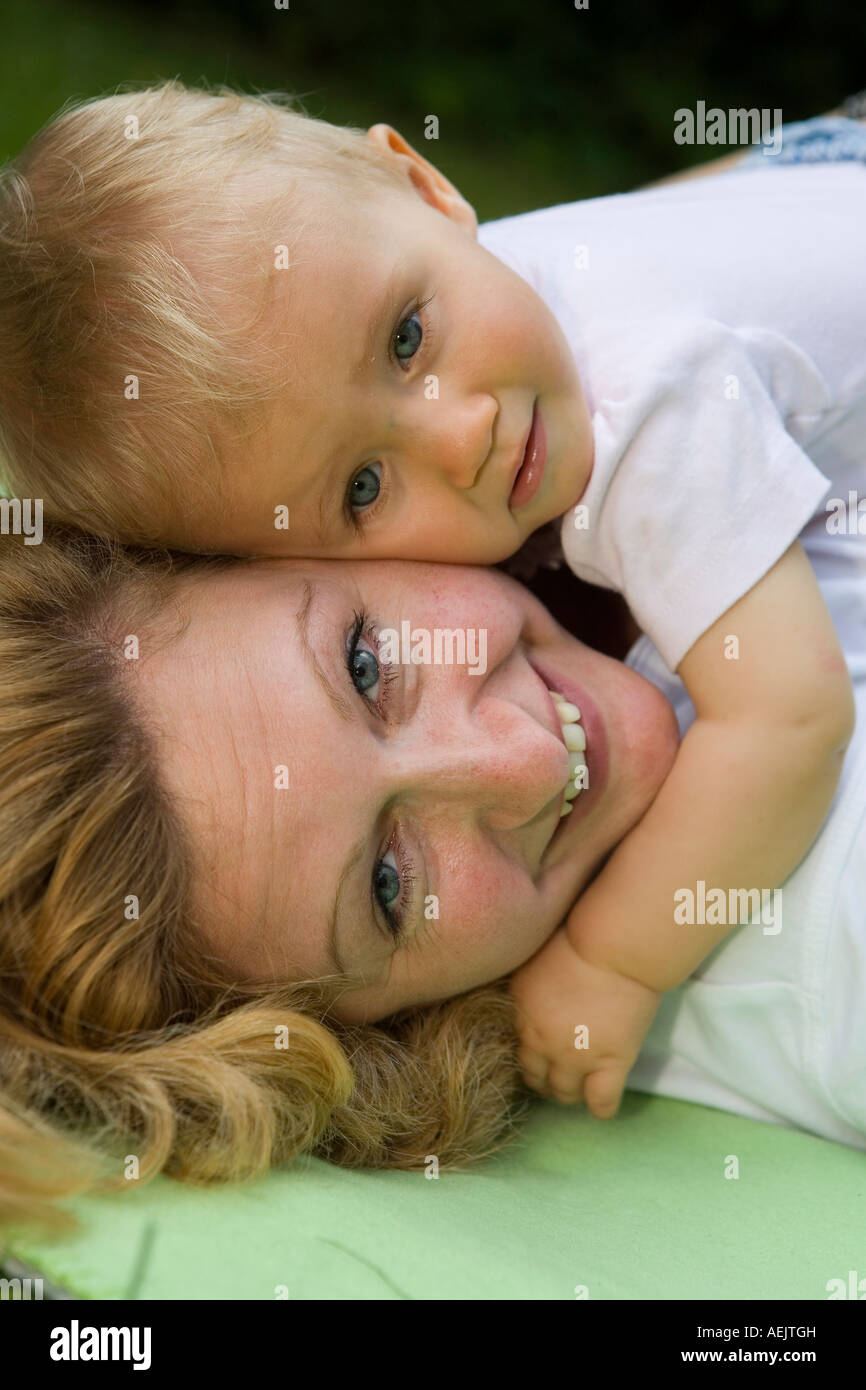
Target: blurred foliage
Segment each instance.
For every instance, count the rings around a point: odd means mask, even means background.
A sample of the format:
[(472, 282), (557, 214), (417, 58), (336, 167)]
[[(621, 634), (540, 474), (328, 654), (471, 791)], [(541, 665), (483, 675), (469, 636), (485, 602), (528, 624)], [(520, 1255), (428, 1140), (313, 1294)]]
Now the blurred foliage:
[[(866, 15), (856, 0), (825, 0), (818, 6), (786, 0), (733, 0), (721, 7), (652, 6), (644, 0), (591, 0), (584, 11), (568, 0), (444, 0), (444, 4), (402, 0), (289, 0), (289, 9), (277, 9), (271, 0), (133, 0), (124, 3), (0, 0), (0, 159), (8, 158), (68, 100), (104, 93), (127, 81), (151, 81), (170, 76), (255, 90), (287, 89), (299, 95), (312, 115), (361, 126), (386, 119), (448, 175), (474, 204), (482, 220), (539, 206), (624, 190), (726, 150), (718, 147), (683, 148), (673, 143), (674, 110), (703, 100), (710, 106), (780, 108), (788, 121), (827, 110), (866, 84)], [(424, 117), (439, 116), (439, 141), (424, 140)]]

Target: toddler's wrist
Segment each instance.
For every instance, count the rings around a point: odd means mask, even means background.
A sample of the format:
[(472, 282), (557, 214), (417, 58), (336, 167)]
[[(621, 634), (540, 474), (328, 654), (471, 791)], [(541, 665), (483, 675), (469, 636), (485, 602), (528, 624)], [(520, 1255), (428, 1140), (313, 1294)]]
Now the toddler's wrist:
[(573, 952), (589, 965), (614, 973), (620, 973), (606, 948), (603, 934), (593, 929), (592, 915), (588, 910), (582, 898), (571, 909), (563, 928), (565, 936)]

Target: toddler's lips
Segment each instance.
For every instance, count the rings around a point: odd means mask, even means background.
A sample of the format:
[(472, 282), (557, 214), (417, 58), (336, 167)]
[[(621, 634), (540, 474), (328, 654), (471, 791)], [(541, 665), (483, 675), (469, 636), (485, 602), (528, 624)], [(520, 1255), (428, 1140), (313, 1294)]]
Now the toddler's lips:
[(522, 460), (513, 483), (509, 500), (509, 507), (514, 510), (526, 505), (536, 494), (542, 480), (547, 459), (547, 444), (546, 433), (537, 398), (534, 403), (532, 418), (528, 436), (524, 448)]

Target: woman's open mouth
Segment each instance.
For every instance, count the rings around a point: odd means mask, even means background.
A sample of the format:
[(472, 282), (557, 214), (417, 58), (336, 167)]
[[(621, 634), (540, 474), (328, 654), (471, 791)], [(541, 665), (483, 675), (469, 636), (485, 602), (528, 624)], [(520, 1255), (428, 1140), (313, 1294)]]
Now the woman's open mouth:
[(580, 708), (567, 701), (559, 692), (550, 691), (560, 723), (563, 740), (568, 750), (569, 764), (569, 779), (564, 792), (564, 800), (560, 815), (561, 819), (571, 812), (573, 802), (588, 785), (588, 774), (585, 750), (587, 745), (585, 732), (580, 722)]
[(547, 442), (545, 428), (537, 400), (534, 403), (530, 428), (523, 454), (523, 460), (514, 480), (509, 499), (509, 508), (515, 509), (525, 505), (534, 498), (541, 484), (547, 459)]
[(549, 848), (590, 812), (604, 791), (608, 776), (609, 754), (606, 730), (599, 710), (586, 691), (561, 674), (542, 667), (533, 660), (534, 668), (547, 687), (559, 720), (563, 741), (568, 750), (569, 776), (564, 791), (559, 824), (553, 834)]

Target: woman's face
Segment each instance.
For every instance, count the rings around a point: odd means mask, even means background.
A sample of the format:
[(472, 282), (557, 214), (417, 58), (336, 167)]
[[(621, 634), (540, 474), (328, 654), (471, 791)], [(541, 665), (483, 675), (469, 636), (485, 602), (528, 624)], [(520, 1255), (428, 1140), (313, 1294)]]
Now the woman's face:
[[(187, 627), (168, 642), (141, 635), (141, 659), (130, 664), (137, 698), (156, 734), (163, 779), (176, 801), (194, 844), (195, 916), (218, 955), (245, 978), (301, 980), (347, 969), (359, 984), (341, 995), (333, 1012), (347, 1022), (375, 1021), (403, 1007), (444, 999), (507, 974), (528, 959), (551, 935), (613, 847), (644, 814), (675, 758), (679, 737), (673, 709), (657, 689), (634, 671), (572, 639), (525, 589), (499, 572), (475, 568), (392, 562), (262, 560), (219, 573), (193, 572), (178, 579), (178, 603)], [(570, 761), (550, 690), (578, 704), (587, 738), (588, 785), (561, 819)], [(427, 632), (432, 660), (414, 664), (403, 657), (424, 654), (420, 632)], [(462, 661), (458, 638), (435, 639), (445, 628), (464, 635), (467, 653)]]

